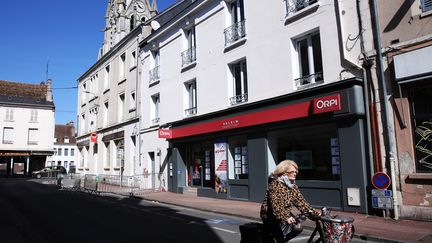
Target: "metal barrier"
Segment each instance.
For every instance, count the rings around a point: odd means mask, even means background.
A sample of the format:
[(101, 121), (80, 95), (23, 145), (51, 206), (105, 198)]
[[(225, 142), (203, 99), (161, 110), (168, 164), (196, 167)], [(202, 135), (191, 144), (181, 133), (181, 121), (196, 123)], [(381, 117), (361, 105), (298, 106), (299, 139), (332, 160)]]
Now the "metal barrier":
[(67, 177), (63, 179), (61, 188), (77, 190), (82, 190), (86, 192), (94, 193), (98, 194), (102, 192), (130, 195), (138, 195), (153, 192), (159, 192), (164, 191), (166, 181), (164, 173), (147, 173), (145, 174), (131, 176), (123, 175), (124, 176), (116, 175), (106, 175), (104, 174), (100, 175), (88, 174), (83, 175), (77, 174), (72, 178)]

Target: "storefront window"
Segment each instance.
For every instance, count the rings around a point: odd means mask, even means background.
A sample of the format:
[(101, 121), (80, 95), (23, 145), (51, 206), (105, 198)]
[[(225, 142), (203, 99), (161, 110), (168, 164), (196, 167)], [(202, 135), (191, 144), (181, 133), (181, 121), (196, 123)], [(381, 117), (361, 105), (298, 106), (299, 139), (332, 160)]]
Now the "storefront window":
[(413, 124), (414, 144), (415, 148), (416, 164), (416, 172), (423, 173), (432, 173), (432, 103), (430, 99), (432, 96), (432, 86), (425, 86), (427, 87), (416, 88), (412, 90), (411, 95)]
[(230, 151), (229, 155), (229, 179), (248, 179), (249, 169), (249, 162), (247, 142), (246, 137), (240, 137), (236, 138), (229, 138), (229, 147)]
[(294, 160), (299, 166), (299, 173), (296, 179), (303, 180), (340, 180), (340, 164), (339, 143), (336, 126), (335, 124), (327, 124), (325, 125), (321, 125), (283, 130), (270, 133), (270, 136), (275, 136), (277, 143), (277, 161), (279, 162), (286, 159)]

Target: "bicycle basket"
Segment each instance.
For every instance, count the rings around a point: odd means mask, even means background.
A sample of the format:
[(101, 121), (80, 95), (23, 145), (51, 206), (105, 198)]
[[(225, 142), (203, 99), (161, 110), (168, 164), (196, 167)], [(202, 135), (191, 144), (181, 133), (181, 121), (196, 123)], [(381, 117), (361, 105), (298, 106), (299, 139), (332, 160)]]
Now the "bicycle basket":
[(327, 216), (323, 216), (321, 219), (323, 227), (324, 237), (324, 241), (327, 243), (351, 243), (354, 232), (353, 231), (353, 223), (354, 219), (350, 217), (339, 216), (331, 217)]

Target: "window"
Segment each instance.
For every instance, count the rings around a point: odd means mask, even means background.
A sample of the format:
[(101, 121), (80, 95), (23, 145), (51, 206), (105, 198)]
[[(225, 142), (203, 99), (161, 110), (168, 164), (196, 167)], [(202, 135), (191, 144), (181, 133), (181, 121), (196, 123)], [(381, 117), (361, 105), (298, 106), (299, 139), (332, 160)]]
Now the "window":
[(108, 125), (109, 108), (109, 104), (107, 100), (104, 104), (103, 122), (103, 125), (104, 127)]
[(68, 137), (66, 135), (64, 138), (64, 143), (69, 143), (70, 141)]
[(137, 61), (136, 57), (136, 53), (134, 50), (132, 53), (131, 51), (130, 65), (129, 65), (131, 70), (132, 69), (135, 67), (136, 67), (136, 59)]
[(132, 91), (130, 94), (130, 104), (129, 106), (130, 110), (135, 110), (136, 108), (136, 102), (135, 91)]
[(123, 81), (125, 78), (126, 61), (126, 54), (124, 53), (120, 56), (119, 63), (119, 81)]
[(151, 113), (152, 124), (156, 124), (158, 123), (160, 119), (159, 117), (160, 95), (158, 94), (151, 96), (152, 101), (152, 105), (151, 109), (152, 115)]
[(38, 110), (35, 109), (31, 109), (30, 120), (30, 122), (37, 122), (38, 118)]
[(109, 168), (110, 166), (110, 143), (108, 142), (106, 143), (105, 144), (105, 168)]
[(186, 93), (186, 103), (185, 116), (188, 116), (195, 115), (197, 111), (197, 100), (196, 85), (196, 81), (192, 81), (192, 82), (185, 83)]
[(13, 121), (13, 117), (14, 109), (12, 108), (6, 108), (6, 114), (5, 121)]
[(82, 114), (81, 117), (81, 122), (80, 126), (81, 134), (84, 134), (85, 130), (85, 122), (86, 122), (85, 118), (85, 114)]
[(195, 30), (195, 26), (194, 26), (187, 30), (185, 30), (186, 50), (182, 52), (181, 57), (182, 55), (182, 66), (184, 66), (192, 63), (196, 61), (196, 43)]
[(75, 149), (71, 148), (71, 152), (70, 155), (73, 156), (74, 156), (74, 150)]
[(66, 148), (64, 150), (64, 156), (69, 156), (69, 150), (70, 149)]
[(298, 164), (300, 173), (296, 176), (298, 180), (316, 180), (335, 181), (340, 180), (341, 169), (341, 165), (339, 149), (339, 142), (336, 124), (323, 124), (321, 125), (307, 126), (300, 128), (294, 128), (274, 131), (269, 133), (269, 141), (276, 144), (277, 161), (281, 161), (286, 159), (293, 160)]
[(412, 119), (415, 149), (416, 172), (421, 173), (432, 173), (432, 108), (432, 104), (430, 101), (430, 97), (432, 97), (432, 86), (412, 88), (410, 95), (410, 98), (412, 114)]
[(235, 0), (228, 6), (231, 19), (231, 26), (224, 30), (225, 42), (225, 46), (227, 46), (240, 39), (246, 36), (245, 29), (245, 24), (244, 7), (243, 0)]
[(124, 119), (124, 112), (125, 98), (125, 94), (123, 93), (124, 94), (120, 94), (118, 100), (118, 122), (122, 122)]
[(61, 156), (62, 156), (62, 148), (58, 148), (58, 155)]
[(432, 0), (421, 0), (422, 11), (424, 12), (431, 11), (432, 11)]
[(307, 7), (307, 6), (314, 5), (312, 4), (319, 2), (316, 0), (285, 0), (286, 6), (286, 14), (287, 16), (297, 12)]
[(247, 67), (246, 62), (245, 60), (235, 64), (232, 64), (230, 68), (233, 79), (233, 95), (230, 99), (231, 106), (232, 105), (242, 103), (247, 101), (248, 99), (247, 86)]
[(86, 103), (87, 99), (87, 90), (88, 92), (87, 88), (87, 84), (85, 82), (82, 84), (82, 88), (83, 92), (81, 92), (81, 99), (82, 103)]
[(159, 68), (160, 64), (160, 57), (159, 50), (156, 50), (151, 52), (153, 59), (152, 64), (152, 68), (149, 72), (149, 82), (152, 83), (158, 81), (160, 78), (160, 72)]
[(3, 130), (3, 144), (13, 144), (14, 130), (14, 128), (10, 127), (4, 127)]
[(135, 17), (133, 14), (130, 18), (130, 31), (132, 31), (134, 29), (135, 25)]
[(105, 68), (104, 79), (104, 90), (108, 90), (109, 89), (109, 85), (110, 81), (109, 82), (110, 70), (110, 66), (106, 66)]
[(52, 155), (57, 155), (57, 150), (58, 149), (54, 148), (54, 154)]
[(124, 165), (124, 142), (123, 140), (119, 140), (116, 145), (116, 162), (115, 166), (118, 168), (122, 168)]
[(229, 138), (229, 166), (230, 174), (229, 172), (230, 178), (228, 179), (247, 179), (249, 172), (249, 163), (247, 142), (246, 138)]
[(300, 87), (309, 85), (323, 81), (323, 77), (322, 58), (321, 54), (320, 33), (315, 33), (306, 36), (296, 41), (296, 50), (298, 54), (299, 74), (299, 78), (295, 79), (295, 83), (296, 87)]
[(37, 140), (38, 142), (38, 129), (34, 128), (29, 128), (28, 131), (28, 144), (31, 145), (36, 145), (38, 144)]

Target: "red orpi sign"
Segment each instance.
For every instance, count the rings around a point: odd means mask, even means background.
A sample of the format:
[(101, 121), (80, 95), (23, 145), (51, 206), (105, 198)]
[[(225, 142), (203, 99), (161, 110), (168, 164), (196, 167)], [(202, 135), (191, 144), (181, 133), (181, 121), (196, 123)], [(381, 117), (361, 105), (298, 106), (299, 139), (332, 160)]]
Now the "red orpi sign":
[(158, 133), (158, 137), (161, 138), (168, 138), (168, 139), (172, 138), (172, 130), (164, 129), (159, 129)]
[(337, 111), (341, 110), (340, 97), (340, 93), (332, 95), (313, 99), (313, 113), (315, 114), (328, 112), (333, 111)]

